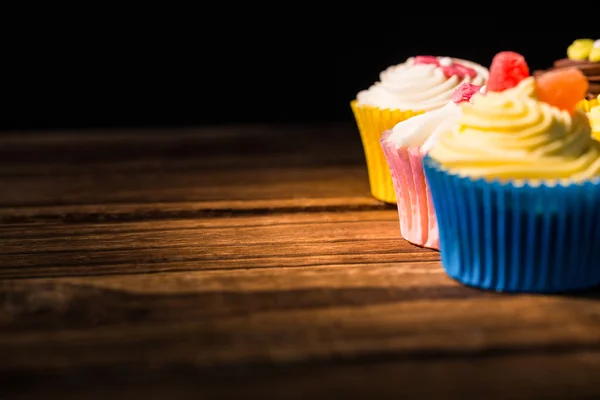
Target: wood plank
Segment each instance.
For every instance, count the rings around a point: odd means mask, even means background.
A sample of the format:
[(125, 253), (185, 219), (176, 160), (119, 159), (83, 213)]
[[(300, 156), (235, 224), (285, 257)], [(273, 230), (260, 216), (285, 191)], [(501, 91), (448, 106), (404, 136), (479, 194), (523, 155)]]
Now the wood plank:
[(36, 206), (0, 207), (0, 223), (6, 224), (44, 222), (78, 222), (135, 221), (145, 220), (152, 221), (167, 219), (208, 218), (227, 217), (243, 215), (284, 215), (288, 213), (323, 212), (339, 212), (357, 210), (376, 210), (395, 209), (394, 205), (384, 204), (369, 196), (360, 195), (355, 197), (310, 198), (306, 197), (282, 199), (256, 200), (228, 200), (216, 201), (139, 203), (125, 204), (120, 203), (76, 205), (71, 204), (63, 205), (40, 205)]
[[(42, 165), (50, 169), (49, 173), (75, 174), (79, 172), (102, 171), (102, 162), (109, 171), (139, 170), (138, 166), (156, 168), (173, 166), (177, 169), (197, 166), (228, 167), (253, 166), (258, 161), (259, 166), (278, 165), (280, 161), (285, 165), (338, 165), (363, 159), (357, 127), (349, 124), (323, 124), (312, 126), (243, 125), (189, 128), (93, 130), (54, 132), (1, 133), (0, 138), (0, 171), (4, 174), (45, 174), (44, 170), (32, 170), (31, 167)], [(78, 168), (70, 168), (75, 162)]]
[(456, 398), (501, 400), (508, 399), (597, 399), (600, 393), (596, 380), (600, 370), (597, 361), (599, 352), (590, 351), (571, 354), (560, 353), (508, 355), (490, 358), (472, 358), (442, 359), (431, 362), (416, 360), (345, 360), (284, 366), (218, 367), (203, 368), (190, 364), (163, 366), (138, 364), (121, 366), (113, 369), (88, 367), (69, 370), (38, 370), (26, 376), (34, 378), (34, 385), (20, 373), (5, 374), (0, 379), (6, 399), (29, 399), (34, 398), (57, 399), (162, 399), (170, 397), (181, 399), (233, 399), (238, 398), (293, 399), (322, 398), (329, 395), (334, 398), (423, 399), (445, 399)]
[(365, 212), (301, 213), (273, 216), (259, 216), (213, 219), (180, 220), (67, 224), (32, 224), (6, 225), (11, 229), (0, 229), (0, 277), (4, 279), (49, 276), (116, 274), (225, 269), (300, 267), (315, 265), (341, 265), (439, 260), (439, 254), (409, 244), (400, 237), (396, 210)]
[[(486, 387), (499, 390), (498, 399), (513, 393), (524, 396), (530, 394), (595, 394), (599, 387), (592, 384), (600, 369), (600, 304), (597, 293), (568, 296), (509, 295), (478, 291), (458, 285), (444, 274), (436, 262), (396, 264), (239, 270), (234, 274), (224, 271), (74, 278), (0, 281), (0, 290), (5, 298), (0, 318), (0, 375), (12, 378), (7, 387), (18, 386), (19, 380), (34, 376), (42, 387), (56, 387), (74, 380), (115, 390), (120, 382), (135, 391), (145, 382), (166, 392), (174, 385), (185, 392), (194, 383), (202, 394), (266, 393), (271, 387), (275, 394), (298, 388), (298, 393), (315, 396), (324, 389), (347, 394), (355, 390), (363, 394), (380, 386), (396, 393), (441, 395), (447, 392), (482, 396)], [(413, 384), (435, 379), (436, 385)]]
[(363, 166), (346, 166), (348, 167), (259, 168), (247, 170), (243, 172), (236, 170), (168, 172), (150, 172), (63, 176), (2, 177), (0, 181), (5, 188), (0, 195), (0, 207), (17, 209), (21, 206), (83, 204), (139, 203), (206, 201), (214, 202), (219, 201), (226, 205), (227, 201), (308, 198), (342, 198), (365, 197), (369, 195), (366, 171)]
[(302, 128), (245, 126), (216, 129), (212, 128), (165, 131), (100, 131), (0, 136), (0, 185), (5, 189), (0, 192), (0, 221), (7, 222), (47, 219), (96, 219), (101, 213), (109, 218), (164, 218), (215, 215), (245, 208), (259, 212), (267, 210), (281, 210), (366, 209), (379, 209), (385, 206), (370, 196), (363, 152), (355, 127), (337, 125), (325, 127)]
[[(548, 349), (600, 349), (600, 305), (597, 294), (574, 296), (517, 296), (478, 291), (461, 286), (447, 277), (437, 262), (348, 266), (334, 268), (326, 266), (298, 268), (256, 269), (235, 272), (221, 271), (124, 276), (2, 281), (0, 285), (6, 298), (1, 320), (0, 350), (6, 357), (0, 368), (66, 367), (73, 363), (107, 365), (136, 362), (185, 362), (192, 355), (196, 365), (267, 363), (291, 363), (340, 357), (387, 357), (393, 354), (398, 358), (441, 357), (485, 353), (518, 353), (522, 351), (544, 352)], [(104, 348), (100, 355), (95, 346)]]

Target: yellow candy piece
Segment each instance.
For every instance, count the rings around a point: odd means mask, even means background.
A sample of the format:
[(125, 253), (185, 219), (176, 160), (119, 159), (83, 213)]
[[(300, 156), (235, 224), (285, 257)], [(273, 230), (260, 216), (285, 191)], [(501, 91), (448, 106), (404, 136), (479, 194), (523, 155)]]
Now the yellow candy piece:
[(587, 113), (592, 131), (592, 135), (595, 139), (600, 141), (600, 94), (596, 100), (589, 101), (589, 110)]
[(592, 62), (600, 62), (600, 48), (592, 48), (588, 59)]
[(594, 44), (594, 40), (590, 39), (578, 39), (573, 42), (567, 49), (567, 55), (569, 59), (574, 60), (588, 60), (589, 56)]

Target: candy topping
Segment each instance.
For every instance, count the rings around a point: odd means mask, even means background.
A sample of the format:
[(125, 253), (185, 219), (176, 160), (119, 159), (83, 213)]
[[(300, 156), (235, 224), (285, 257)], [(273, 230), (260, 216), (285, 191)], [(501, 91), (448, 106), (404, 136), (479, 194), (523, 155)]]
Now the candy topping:
[(452, 101), (457, 104), (465, 101), (470, 102), (472, 96), (476, 93), (481, 93), (483, 86), (476, 85), (467, 83), (463, 83), (458, 87), (454, 90), (452, 97)]
[(567, 49), (567, 55), (570, 60), (581, 61), (600, 62), (600, 40), (584, 39), (576, 39)]
[(509, 51), (505, 51), (497, 54), (493, 59), (490, 68), (489, 78), (487, 84), (487, 91), (494, 92), (500, 92), (515, 87), (524, 79), (530, 76), (529, 68), (523, 56), (517, 53)]
[(567, 55), (569, 59), (574, 60), (587, 60), (589, 56), (590, 52), (593, 47), (594, 41), (591, 39), (576, 39), (567, 49)]
[(538, 99), (556, 107), (574, 113), (576, 106), (584, 97), (588, 90), (589, 84), (584, 74), (578, 68), (568, 68), (550, 71), (541, 75), (536, 79), (536, 91)]
[(439, 62), (436, 56), (416, 56), (414, 59), (414, 63), (417, 64), (432, 64), (439, 65)]
[(600, 40), (599, 40), (594, 43), (594, 47), (591, 50), (588, 59), (591, 62), (600, 62)]
[(454, 62), (451, 58), (447, 57), (438, 58), (434, 56), (416, 56), (414, 59), (414, 65), (425, 64), (430, 64), (435, 65), (440, 68), (446, 77), (449, 78), (453, 76), (456, 76), (461, 79), (465, 79), (467, 77), (473, 79), (477, 76), (477, 72), (473, 69), (462, 64), (458, 62)]

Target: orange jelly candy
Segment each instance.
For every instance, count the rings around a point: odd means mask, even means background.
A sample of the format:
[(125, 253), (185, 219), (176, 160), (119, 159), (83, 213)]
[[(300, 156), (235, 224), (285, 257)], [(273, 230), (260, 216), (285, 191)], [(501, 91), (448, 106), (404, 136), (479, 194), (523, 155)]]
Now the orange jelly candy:
[(566, 68), (545, 73), (536, 79), (536, 87), (537, 95), (539, 100), (550, 104), (556, 107), (573, 113), (578, 102), (585, 98), (589, 85), (587, 79), (582, 72), (575, 68)]

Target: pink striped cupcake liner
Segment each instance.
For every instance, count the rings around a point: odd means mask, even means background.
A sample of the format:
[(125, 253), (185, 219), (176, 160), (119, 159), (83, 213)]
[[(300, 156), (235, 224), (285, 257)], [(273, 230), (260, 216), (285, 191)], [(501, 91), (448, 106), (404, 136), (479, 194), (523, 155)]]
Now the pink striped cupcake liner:
[(422, 163), (423, 157), (419, 147), (408, 147), (398, 148), (392, 143), (387, 140), (391, 133), (391, 129), (383, 133), (380, 142), (391, 173), (394, 189), (396, 194), (401, 236), (406, 240), (418, 246), (439, 250), (439, 233), (437, 220), (429, 188), (426, 179)]

